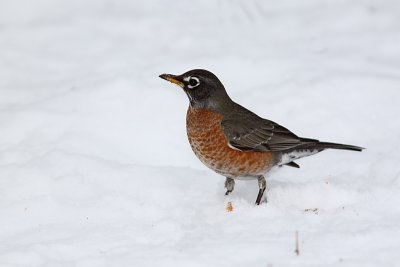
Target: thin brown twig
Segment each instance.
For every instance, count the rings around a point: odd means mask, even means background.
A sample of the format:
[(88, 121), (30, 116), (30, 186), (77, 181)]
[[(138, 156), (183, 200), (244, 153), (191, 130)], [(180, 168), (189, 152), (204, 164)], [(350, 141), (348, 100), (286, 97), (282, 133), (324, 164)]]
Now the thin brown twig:
[(295, 252), (298, 257), (300, 253), (299, 248), (298, 232), (297, 230), (295, 233)]

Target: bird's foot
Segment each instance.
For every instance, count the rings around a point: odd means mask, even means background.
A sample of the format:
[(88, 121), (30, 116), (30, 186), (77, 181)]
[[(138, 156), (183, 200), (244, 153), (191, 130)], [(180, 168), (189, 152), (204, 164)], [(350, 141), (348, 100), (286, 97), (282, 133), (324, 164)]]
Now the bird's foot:
[(260, 189), (255, 203), (256, 205), (260, 205), (260, 204), (262, 200), (265, 189), (264, 187), (264, 189)]
[(226, 177), (225, 186), (225, 187), (227, 190), (225, 194), (225, 195), (229, 195), (234, 189), (235, 183), (234, 179), (230, 178), (231, 177)]
[(266, 188), (266, 181), (264, 177), (265, 176), (260, 175), (258, 178), (259, 192), (255, 203), (256, 205), (260, 205), (261, 202)]

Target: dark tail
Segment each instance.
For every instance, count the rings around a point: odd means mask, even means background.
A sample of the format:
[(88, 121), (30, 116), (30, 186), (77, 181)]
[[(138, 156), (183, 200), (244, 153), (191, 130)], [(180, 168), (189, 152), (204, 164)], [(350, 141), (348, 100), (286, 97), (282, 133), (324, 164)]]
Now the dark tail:
[(357, 151), (361, 152), (361, 151), (366, 148), (351, 145), (334, 143), (324, 142), (318, 142), (320, 143), (316, 143), (315, 146), (316, 148), (329, 149), (335, 149), (346, 150)]
[(361, 151), (366, 148), (351, 145), (334, 143), (326, 142), (321, 142), (314, 139), (300, 138), (301, 143), (300, 145), (290, 149), (282, 152), (282, 156), (279, 165), (287, 165), (293, 167), (299, 168), (298, 164), (294, 163), (294, 159), (295, 160), (315, 154), (322, 151), (326, 149), (335, 149), (344, 150), (357, 151)]
[(316, 150), (332, 149), (346, 150), (355, 151), (361, 151), (366, 148), (350, 145), (344, 144), (325, 142), (320, 142), (317, 140), (311, 139), (301, 138), (301, 141), (305, 143), (299, 147), (303, 148), (303, 146), (307, 149), (318, 149)]

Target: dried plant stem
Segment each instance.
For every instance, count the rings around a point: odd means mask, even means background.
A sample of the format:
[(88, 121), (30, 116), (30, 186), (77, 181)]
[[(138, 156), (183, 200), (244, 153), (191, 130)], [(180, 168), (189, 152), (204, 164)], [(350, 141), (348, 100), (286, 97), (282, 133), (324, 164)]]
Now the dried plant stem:
[(300, 253), (299, 248), (298, 232), (297, 230), (295, 233), (295, 252), (298, 257)]

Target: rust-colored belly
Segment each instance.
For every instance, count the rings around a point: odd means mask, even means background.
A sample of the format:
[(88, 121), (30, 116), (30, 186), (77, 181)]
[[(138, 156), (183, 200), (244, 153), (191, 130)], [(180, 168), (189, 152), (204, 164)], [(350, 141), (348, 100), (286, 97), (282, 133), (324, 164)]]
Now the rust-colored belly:
[(228, 146), (228, 141), (223, 131), (221, 124), (222, 117), (220, 114), (204, 109), (194, 109), (189, 107), (187, 114), (187, 132), (189, 141), (192, 148), (197, 157), (209, 168), (222, 175), (234, 178), (238, 177), (255, 176), (263, 174), (273, 167), (275, 161), (273, 153), (269, 152), (242, 151), (234, 149)]

